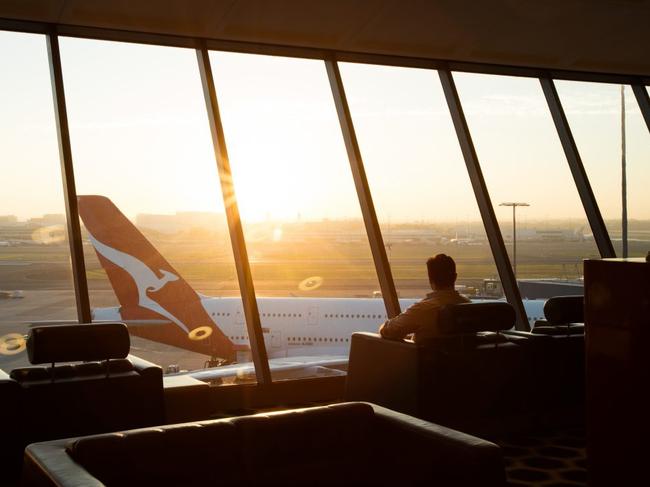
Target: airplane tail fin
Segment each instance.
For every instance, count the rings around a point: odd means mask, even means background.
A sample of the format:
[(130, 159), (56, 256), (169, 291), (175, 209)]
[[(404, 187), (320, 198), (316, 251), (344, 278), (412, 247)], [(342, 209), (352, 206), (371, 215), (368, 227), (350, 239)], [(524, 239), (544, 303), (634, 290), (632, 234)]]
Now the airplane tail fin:
[(106, 272), (120, 305), (121, 320), (142, 323), (164, 319), (165, 324), (129, 324), (130, 332), (134, 335), (201, 353), (233, 360), (235, 355), (235, 346), (219, 328), (203, 305), (201, 298), (145, 237), (107, 197), (92, 195), (78, 196), (79, 212), (101, 265)]

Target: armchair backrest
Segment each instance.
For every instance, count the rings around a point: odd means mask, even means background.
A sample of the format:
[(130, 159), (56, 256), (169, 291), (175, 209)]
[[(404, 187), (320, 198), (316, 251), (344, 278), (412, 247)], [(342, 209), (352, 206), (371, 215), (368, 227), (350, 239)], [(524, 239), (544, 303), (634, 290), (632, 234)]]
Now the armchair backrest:
[(584, 297), (581, 295), (573, 296), (560, 296), (549, 298), (544, 305), (544, 315), (549, 325), (565, 325), (573, 323), (584, 323)]
[(474, 334), (481, 332), (497, 332), (511, 329), (515, 323), (515, 313), (513, 308), (510, 304), (503, 302), (495, 302), (477, 303), (464, 303), (444, 306), (440, 310), (438, 318), (438, 326), (440, 333), (445, 335)]

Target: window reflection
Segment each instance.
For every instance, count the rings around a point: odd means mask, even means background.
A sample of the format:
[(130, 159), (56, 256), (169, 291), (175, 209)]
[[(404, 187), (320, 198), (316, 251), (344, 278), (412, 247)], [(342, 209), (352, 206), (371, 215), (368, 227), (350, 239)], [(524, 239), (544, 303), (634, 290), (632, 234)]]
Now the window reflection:
[(385, 314), (383, 300), (377, 297), (378, 283), (324, 64), (319, 61), (241, 54), (212, 52), (211, 59), (233, 174), (263, 326), (269, 330), (265, 335), (269, 357), (337, 355), (347, 357), (351, 332), (358, 330), (377, 330)]
[(455, 258), (458, 273), (457, 290), (473, 298), (503, 296), (491, 252), (437, 73), (427, 70), (343, 63), (341, 69), (356, 131), (392, 271), (401, 298), (422, 298), (431, 291), (425, 265), (427, 258), (438, 253), (447, 253)]
[[(229, 238), (195, 52), (185, 49), (63, 38), (61, 48), (70, 127), (91, 303), (94, 321), (122, 319), (130, 326), (134, 354), (163, 366), (168, 372), (199, 369), (207, 365), (250, 360), (249, 348)], [(242, 371), (240, 375), (230, 374), (229, 380), (255, 380), (252, 371)], [(218, 383), (224, 382), (213, 373), (205, 378)]]
[(0, 199), (0, 369), (7, 371), (28, 365), (23, 336), (29, 331), (29, 324), (36, 322), (76, 321), (77, 317), (72, 279), (59, 156), (45, 37), (39, 35), (5, 32), (0, 31), (0, 58), (4, 64), (0, 80), (0, 172), (2, 176), (2, 195)]
[[(519, 289), (524, 299), (542, 299), (557, 295), (582, 293), (582, 259), (599, 257), (597, 249), (538, 79), (459, 73), (453, 73), (458, 89), (493, 205), (512, 262), (516, 243), (516, 266)], [(537, 316), (530, 316), (538, 307), (525, 301), (530, 320)], [(525, 203), (530, 206), (516, 206), (514, 219), (512, 203)], [(516, 229), (516, 242), (513, 237)]]
[[(650, 134), (641, 113), (635, 97), (630, 87), (623, 87), (623, 100), (620, 85), (566, 81), (557, 81), (556, 86), (586, 171), (617, 255), (623, 257), (622, 230), (623, 207), (622, 184), (622, 167), (624, 155), (627, 177), (627, 189), (628, 257), (644, 257), (650, 247), (650, 202), (647, 189), (650, 184)], [(624, 113), (624, 128), (622, 124), (622, 113)]]

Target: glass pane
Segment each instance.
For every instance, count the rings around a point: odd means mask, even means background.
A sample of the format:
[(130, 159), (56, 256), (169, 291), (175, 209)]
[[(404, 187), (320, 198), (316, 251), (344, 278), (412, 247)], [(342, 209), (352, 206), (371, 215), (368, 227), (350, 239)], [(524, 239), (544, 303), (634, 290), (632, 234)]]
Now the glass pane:
[[(444, 96), (437, 71), (343, 63), (341, 70), (374, 202), (395, 281), (400, 297), (421, 299), (431, 291), (425, 265), (427, 258), (438, 253), (449, 254), (457, 262), (457, 289), (470, 297), (503, 297), (490, 248)], [(401, 302), (403, 309), (413, 299)]]
[[(522, 297), (533, 300), (565, 294), (582, 294), (582, 260), (599, 256), (580, 200), (538, 79), (459, 73), (454, 76), (490, 194), (518, 281)], [(541, 317), (541, 307), (532, 302), (525, 302), (530, 320)], [(530, 206), (511, 206), (515, 203), (522, 203)]]
[[(216, 365), (220, 361), (250, 361), (250, 354), (234, 350), (248, 347), (236, 276), (196, 58), (194, 50), (64, 38), (61, 47), (80, 209), (86, 247), (87, 270), (94, 320), (125, 320), (131, 330), (133, 353), (161, 365), (169, 372), (199, 369), (206, 365)], [(245, 373), (237, 379), (233, 371), (228, 380), (254, 380), (254, 375)], [(211, 373), (206, 376), (220, 384), (219, 374)]]
[(374, 298), (379, 288), (324, 64), (318, 61), (219, 52), (210, 53), (238, 198), (268, 351), (270, 357), (334, 355), (347, 358), (351, 333), (357, 330), (376, 330), (386, 314), (382, 299)]
[(647, 189), (650, 185), (650, 135), (631, 88), (626, 86), (624, 91), (625, 129), (625, 152), (622, 143), (622, 102), (620, 85), (581, 82), (557, 81), (556, 85), (585, 168), (614, 246), (617, 256), (622, 256), (622, 160), (625, 153), (627, 184), (628, 257), (645, 257), (650, 248), (650, 199)]
[(2, 176), (2, 195), (0, 199), (0, 368), (7, 372), (15, 368), (29, 365), (22, 336), (28, 332), (30, 323), (61, 320), (77, 321), (66, 228), (65, 209), (45, 36), (0, 31), (0, 57), (3, 67), (0, 83), (0, 169)]

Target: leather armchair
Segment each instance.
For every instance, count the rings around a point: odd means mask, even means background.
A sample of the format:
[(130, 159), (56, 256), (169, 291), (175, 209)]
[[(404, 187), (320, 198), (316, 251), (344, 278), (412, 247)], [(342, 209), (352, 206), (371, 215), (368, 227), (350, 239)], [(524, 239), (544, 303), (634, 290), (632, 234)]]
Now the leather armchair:
[(532, 360), (528, 342), (525, 338), (505, 336), (500, 332), (514, 326), (514, 313), (507, 303), (472, 303), (446, 307), (440, 314), (440, 329), (447, 333), (425, 343), (418, 344), (408, 341), (391, 341), (372, 333), (354, 333), (352, 339), (346, 388), (346, 400), (364, 400), (483, 437), (494, 437), (513, 429), (518, 429), (530, 420), (531, 394), (529, 376)]

